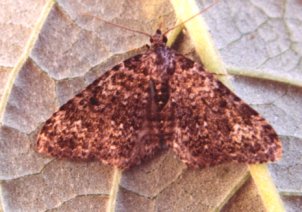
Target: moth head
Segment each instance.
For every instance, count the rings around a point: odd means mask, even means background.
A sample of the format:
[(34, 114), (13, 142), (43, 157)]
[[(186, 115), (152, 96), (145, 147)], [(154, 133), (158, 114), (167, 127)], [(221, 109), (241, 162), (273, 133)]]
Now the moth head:
[(166, 35), (162, 33), (160, 29), (157, 29), (155, 34), (154, 35), (150, 37), (150, 41), (152, 45), (166, 45), (167, 41), (167, 39)]

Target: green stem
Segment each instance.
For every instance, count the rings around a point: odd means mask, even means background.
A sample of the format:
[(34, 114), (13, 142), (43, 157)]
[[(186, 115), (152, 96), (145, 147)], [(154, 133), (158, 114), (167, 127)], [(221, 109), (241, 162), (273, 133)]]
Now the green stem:
[(110, 195), (109, 193), (109, 198), (107, 206), (107, 208), (106, 212), (113, 212), (115, 211), (117, 196), (119, 189), (120, 182), (122, 174), (122, 171), (119, 169), (115, 167), (114, 170), (112, 181)]
[(233, 68), (227, 68), (227, 72), (232, 75), (240, 76), (249, 77), (267, 80), (283, 83), (289, 85), (300, 87), (302, 87), (302, 81), (300, 76), (298, 76), (296, 77), (287, 73), (277, 72), (266, 71), (254, 70), (241, 69)]

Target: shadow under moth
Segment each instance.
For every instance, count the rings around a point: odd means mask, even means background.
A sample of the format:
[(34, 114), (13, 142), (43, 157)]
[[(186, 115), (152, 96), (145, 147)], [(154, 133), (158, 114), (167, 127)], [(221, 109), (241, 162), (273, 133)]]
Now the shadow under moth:
[(115, 66), (62, 106), (48, 119), (38, 135), (36, 148), (39, 153), (62, 158), (90, 160), (97, 159), (104, 163), (113, 165), (122, 169), (126, 169), (138, 164), (153, 155), (161, 149), (172, 148), (182, 161), (191, 167), (205, 167), (231, 161), (246, 163), (261, 163), (275, 160), (281, 158), (282, 150), (280, 141), (272, 126), (254, 110), (233, 93), (210, 73), (205, 71), (204, 66), (189, 59), (166, 46), (167, 37), (158, 30), (151, 38), (151, 47), (143, 54), (137, 55)]

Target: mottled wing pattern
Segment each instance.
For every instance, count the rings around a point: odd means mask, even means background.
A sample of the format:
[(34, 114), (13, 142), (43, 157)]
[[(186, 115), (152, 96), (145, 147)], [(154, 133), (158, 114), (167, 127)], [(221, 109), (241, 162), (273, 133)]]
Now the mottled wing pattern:
[(170, 81), (170, 100), (168, 108), (174, 113), (174, 139), (168, 143), (186, 164), (193, 167), (204, 167), (231, 161), (250, 163), (258, 163), (276, 160), (281, 157), (281, 143), (272, 127), (253, 109), (240, 99), (210, 73), (206, 72), (202, 66), (190, 60), (179, 54), (176, 54), (175, 59), (176, 63), (175, 72)]
[(46, 122), (38, 136), (37, 145), (37, 151), (52, 156), (76, 159), (98, 159), (106, 163), (125, 169), (140, 163), (144, 159), (152, 155), (158, 150), (166, 146), (172, 147), (184, 162), (193, 167), (204, 167), (231, 161), (250, 163), (259, 163), (273, 161), (281, 157), (281, 144), (275, 131), (257, 112), (241, 100), (210, 73), (206, 72), (202, 66), (188, 59), (167, 47), (165, 43), (168, 39), (158, 29), (151, 39), (151, 48), (144, 54), (133, 57), (114, 67), (65, 104)]
[(37, 151), (42, 153), (60, 158), (81, 159), (98, 159), (105, 163), (114, 165), (120, 168), (127, 168), (135, 164), (139, 164), (141, 160), (153, 154), (159, 147), (159, 140), (156, 136), (158, 127), (155, 123), (147, 121), (152, 98), (150, 95), (149, 76), (146, 72), (148, 68), (141, 65), (149, 65), (148, 59), (150, 55), (144, 54), (133, 57), (114, 67), (65, 104), (46, 122), (38, 136), (37, 143)]

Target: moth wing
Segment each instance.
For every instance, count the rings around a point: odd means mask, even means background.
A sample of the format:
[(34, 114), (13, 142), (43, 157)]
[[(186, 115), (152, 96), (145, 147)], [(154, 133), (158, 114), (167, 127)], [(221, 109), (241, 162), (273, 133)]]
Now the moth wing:
[(281, 143), (276, 133), (269, 123), (253, 109), (233, 93), (210, 73), (206, 72), (202, 66), (178, 54), (176, 61), (176, 67), (175, 72), (170, 82), (170, 95), (169, 110), (173, 111), (174, 121), (174, 134), (173, 138), (169, 144), (185, 163), (193, 167), (201, 167), (210, 166), (230, 161), (234, 161), (248, 163), (259, 163), (273, 161), (281, 157)]
[(159, 146), (159, 141), (156, 136), (152, 136), (154, 129), (151, 124), (146, 121), (148, 104), (150, 103), (149, 90), (149, 82), (146, 75), (143, 74), (141, 69), (142, 59), (148, 55), (137, 55), (116, 66), (95, 81), (85, 89), (65, 104), (56, 112), (52, 116), (45, 124), (38, 135), (36, 148), (38, 152), (61, 158), (80, 159), (86, 160), (95, 158), (100, 160), (107, 164), (115, 165), (120, 168), (126, 168), (139, 163), (143, 159), (153, 154)]

